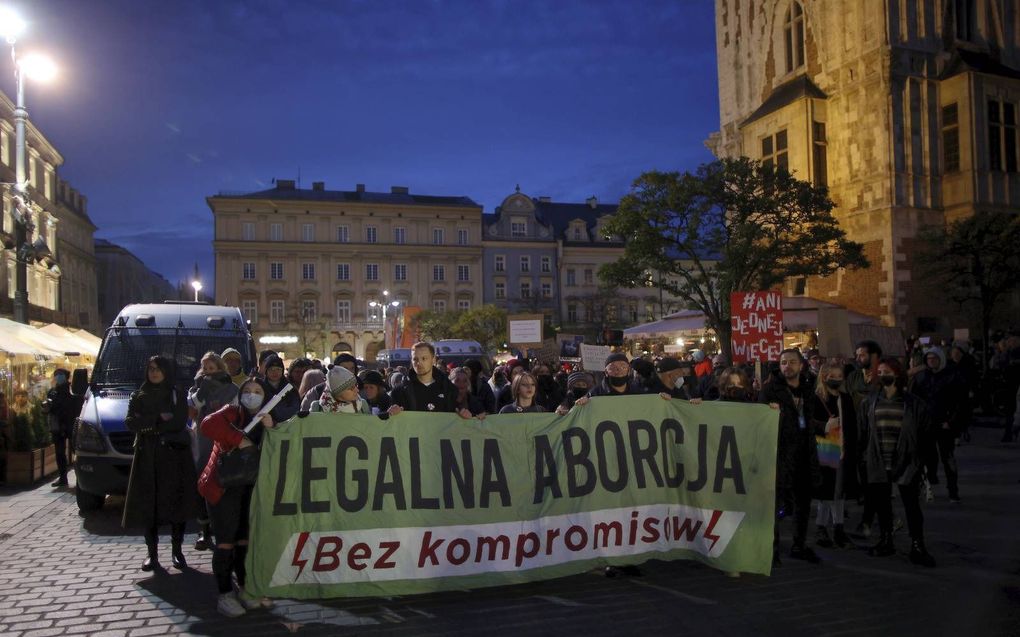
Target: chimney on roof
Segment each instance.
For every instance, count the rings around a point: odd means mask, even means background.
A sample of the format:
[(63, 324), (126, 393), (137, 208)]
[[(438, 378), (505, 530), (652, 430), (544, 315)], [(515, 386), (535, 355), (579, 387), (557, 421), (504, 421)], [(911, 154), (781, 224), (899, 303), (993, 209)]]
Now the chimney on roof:
[(540, 203), (550, 203), (551, 201), (551, 197), (547, 196), (539, 196), (538, 199)]
[(312, 182), (312, 190), (315, 191), (324, 191), (324, 182), (322, 181), (314, 181), (316, 182)]
[(289, 180), (277, 179), (276, 182), (276, 189), (281, 190), (295, 190), (295, 180)]
[(400, 194), (405, 195), (409, 194), (409, 188), (405, 186), (391, 186), (391, 194)]
[(366, 185), (358, 183), (360, 184), (356, 184), (356, 192), (360, 193), (364, 193), (365, 191), (365, 186)]
[(586, 200), (587, 205), (592, 209), (596, 209), (598, 204), (597, 196), (593, 195)]

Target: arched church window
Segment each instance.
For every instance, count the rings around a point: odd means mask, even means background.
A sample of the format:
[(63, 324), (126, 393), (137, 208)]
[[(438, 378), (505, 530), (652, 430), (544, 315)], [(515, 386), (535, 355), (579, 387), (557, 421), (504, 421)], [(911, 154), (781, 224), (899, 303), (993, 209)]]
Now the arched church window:
[(803, 8), (799, 2), (793, 0), (787, 10), (784, 21), (784, 33), (786, 68), (786, 72), (790, 73), (804, 65), (805, 55), (805, 37)]

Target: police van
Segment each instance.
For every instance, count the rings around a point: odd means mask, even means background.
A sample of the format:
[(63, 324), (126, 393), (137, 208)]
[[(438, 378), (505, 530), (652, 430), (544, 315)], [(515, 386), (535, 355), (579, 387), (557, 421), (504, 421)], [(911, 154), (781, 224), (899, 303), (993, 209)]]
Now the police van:
[(382, 349), (377, 352), (375, 361), (377, 369), (392, 368), (403, 366), (410, 369), (411, 365), (411, 349), (407, 348), (396, 348), (394, 349)]
[(77, 369), (73, 375), (72, 392), (84, 396), (83, 407), (75, 425), (74, 446), (77, 502), (80, 512), (85, 513), (101, 508), (107, 494), (125, 494), (133, 456), (134, 434), (126, 429), (124, 422), (131, 393), (138, 389), (145, 379), (146, 363), (151, 356), (160, 355), (172, 360), (175, 366), (175, 384), (185, 397), (205, 353), (211, 351), (219, 354), (229, 347), (241, 353), (243, 371), (254, 368), (255, 348), (247, 322), (237, 307), (167, 301), (161, 304), (133, 304), (123, 308), (105, 334), (91, 377)]
[(490, 374), (493, 366), (490, 357), (478, 341), (453, 339), (442, 339), (431, 342), (436, 351), (436, 356), (445, 366), (451, 363), (461, 367), (468, 359), (475, 359), (480, 362), (484, 373)]

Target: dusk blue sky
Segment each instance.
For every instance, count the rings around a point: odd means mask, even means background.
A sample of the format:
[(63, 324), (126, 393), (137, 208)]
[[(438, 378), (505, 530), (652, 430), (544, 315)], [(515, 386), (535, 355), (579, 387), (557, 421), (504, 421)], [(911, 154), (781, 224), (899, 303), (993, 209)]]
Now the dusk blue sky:
[[(578, 202), (593, 194), (603, 201), (617, 201), (644, 170), (688, 170), (712, 158), (702, 143), (719, 124), (712, 0), (529, 1), (505, 0), (416, 1), (248, 0), (39, 0), (16, 5), (32, 24), (22, 48), (47, 50), (58, 62), (62, 76), (51, 86), (30, 85), (27, 100), (32, 120), (65, 156), (61, 175), (88, 197), (90, 214), (102, 237), (123, 245), (172, 282), (188, 278), (196, 261), (208, 283), (212, 277), (212, 217), (204, 198), (220, 191), (253, 191), (269, 187), (273, 178), (325, 181), (327, 189), (353, 190), (357, 182), (379, 192), (401, 184), (420, 194), (471, 196), (489, 214), (519, 183), (524, 193)], [(13, 95), (10, 62), (0, 57), (0, 88)]]

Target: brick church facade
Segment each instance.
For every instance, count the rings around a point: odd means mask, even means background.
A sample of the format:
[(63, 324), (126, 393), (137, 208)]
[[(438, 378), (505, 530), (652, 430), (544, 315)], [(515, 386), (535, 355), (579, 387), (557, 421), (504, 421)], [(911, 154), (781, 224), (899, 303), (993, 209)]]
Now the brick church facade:
[(951, 315), (955, 307), (929, 286), (915, 258), (918, 231), (927, 225), (986, 211), (1020, 209), (1017, 124), (1020, 101), (1020, 9), (1014, 0), (715, 0), (721, 128), (706, 143), (717, 157), (746, 156), (786, 167), (801, 179), (827, 186), (837, 206), (835, 214), (851, 239), (863, 243), (871, 268), (820, 278), (788, 281), (786, 291), (836, 303), (881, 318), (884, 324), (900, 326), (907, 332), (947, 332), (964, 321)]

